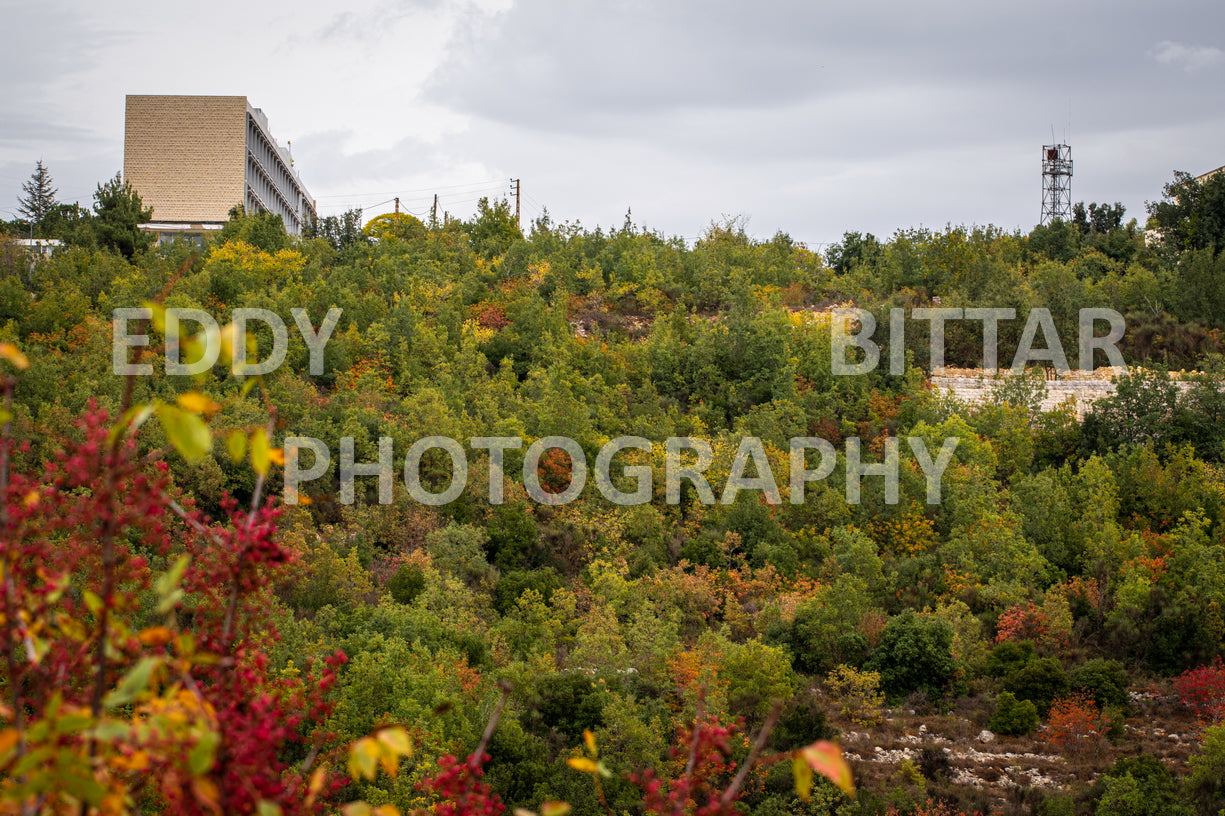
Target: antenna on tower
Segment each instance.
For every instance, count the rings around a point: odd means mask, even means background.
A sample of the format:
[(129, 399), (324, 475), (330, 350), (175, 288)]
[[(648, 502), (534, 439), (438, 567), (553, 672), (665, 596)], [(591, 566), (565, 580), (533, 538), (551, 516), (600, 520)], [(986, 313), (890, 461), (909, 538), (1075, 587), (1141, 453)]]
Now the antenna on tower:
[(1065, 144), (1051, 144), (1043, 146), (1042, 166), (1043, 184), (1043, 196), (1040, 224), (1047, 225), (1057, 219), (1065, 221), (1071, 220), (1071, 201), (1070, 182), (1073, 170), (1070, 145)]

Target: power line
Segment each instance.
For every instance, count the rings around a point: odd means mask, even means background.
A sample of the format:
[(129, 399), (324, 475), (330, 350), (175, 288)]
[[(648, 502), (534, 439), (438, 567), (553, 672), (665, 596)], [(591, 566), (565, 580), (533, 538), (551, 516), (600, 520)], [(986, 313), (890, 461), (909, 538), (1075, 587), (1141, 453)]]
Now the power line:
[[(359, 207), (363, 209), (367, 209), (395, 202), (394, 198), (371, 204), (367, 204), (360, 201), (321, 203), (321, 208), (339, 209)], [(464, 203), (468, 201), (477, 201), (481, 198), (489, 197), (477, 191), (470, 193), (461, 193), (443, 194), (438, 197), (447, 203)], [(410, 199), (400, 198), (401, 209), (408, 209), (428, 207), (433, 200), (433, 196)]]
[[(478, 189), (439, 194), (441, 198), (445, 198), (448, 203), (461, 203), (468, 200), (478, 200), (483, 197), (488, 198), (490, 191)], [(367, 197), (355, 197), (347, 201), (340, 201), (320, 202), (320, 209), (326, 208), (334, 210), (348, 209), (354, 206), (361, 206), (365, 208), (378, 205), (365, 205), (362, 199)], [(400, 196), (401, 205), (408, 209), (426, 209), (433, 205), (433, 196), (408, 197)]]
[(435, 191), (471, 187), (502, 185), (502, 179), (488, 179), (488, 180), (449, 185), (442, 185), (429, 187), (365, 193), (349, 193), (318, 196), (319, 199), (338, 198), (367, 198), (382, 195), (403, 195), (411, 193), (425, 193), (429, 194)]

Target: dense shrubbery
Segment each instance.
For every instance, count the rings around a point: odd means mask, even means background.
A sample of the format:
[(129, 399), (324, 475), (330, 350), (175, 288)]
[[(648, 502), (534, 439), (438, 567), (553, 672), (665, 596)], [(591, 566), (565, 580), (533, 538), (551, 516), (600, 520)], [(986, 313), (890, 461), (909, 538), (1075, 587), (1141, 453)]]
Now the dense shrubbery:
[[(228, 812), (250, 811), (247, 781), (286, 812), (303, 809), (315, 764), (385, 725), (403, 726), (414, 748), (394, 779), (363, 773), (340, 794), (343, 774), (331, 773), (310, 808), (352, 797), (403, 808), (427, 807), (446, 791), (521, 809), (564, 798), (581, 814), (667, 806), (682, 790), (724, 791), (761, 727), (772, 724), (767, 750), (782, 753), (827, 736), (832, 690), (848, 719), (876, 723), (880, 699), (946, 707), (971, 690), (997, 702), (991, 729), (1027, 735), (1050, 708), (1047, 737), (1059, 751), (1104, 752), (1128, 687), (1164, 674), (1209, 725), (1202, 751), (1175, 783), (1138, 765), (1113, 772), (1093, 795), (1096, 809), (1160, 800), (1174, 783), (1206, 814), (1220, 809), (1219, 662), (1225, 643), (1225, 481), (1222, 470), (1220, 314), (1187, 301), (1179, 286), (1198, 281), (1211, 296), (1222, 257), (1208, 246), (1151, 247), (1109, 207), (1023, 235), (991, 229), (903, 230), (886, 241), (850, 233), (822, 258), (783, 235), (757, 242), (735, 224), (713, 226), (694, 246), (633, 227), (605, 230), (539, 221), (523, 236), (503, 205), (486, 203), (474, 220), (430, 225), (386, 218), (363, 231), (341, 219), (294, 239), (267, 217), (237, 213), (219, 241), (201, 250), (181, 244), (120, 254), (85, 239), (36, 264), (0, 245), (0, 338), (29, 354), (7, 416), (12, 477), (8, 489), (9, 522), (53, 518), (59, 503), (101, 501), (83, 480), (72, 495), (36, 481), (60, 450), (108, 444), (105, 425), (70, 430), (93, 400), (115, 418), (130, 404), (194, 405), (205, 430), (175, 414), (145, 423), (126, 450), (137, 476), (163, 457), (156, 497), (116, 540), (131, 557), (128, 641), (117, 642), (107, 685), (139, 665), (137, 643), (186, 632), (205, 639), (200, 665), (153, 674), (140, 705), (165, 704), (190, 678), (237, 726), (204, 723), (178, 744), (245, 739), (237, 782), (200, 754), (187, 771), (164, 745), (148, 761), (161, 775), (129, 788), (142, 803), (184, 788), (208, 811), (209, 777)], [(1135, 375), (1081, 425), (1071, 413), (1035, 414), (1033, 382), (999, 390), (985, 406), (962, 406), (924, 386), (925, 352), (912, 355), (904, 375), (833, 376), (827, 304), (851, 300), (887, 319), (887, 308), (934, 306), (1049, 307), (1070, 346), (1080, 306), (1110, 306), (1128, 315), (1128, 361), (1205, 369), (1208, 382), (1179, 394), (1157, 375)], [(655, 451), (620, 454), (653, 475), (651, 502), (632, 508), (609, 503), (590, 482), (577, 501), (556, 507), (530, 501), (522, 484), (523, 449), (505, 451), (505, 501), (490, 502), (487, 453), (469, 449), (469, 484), (459, 500), (436, 508), (412, 500), (399, 479), (383, 507), (376, 477), (357, 477), (353, 503), (341, 502), (339, 438), (352, 437), (356, 462), (377, 461), (380, 437), (391, 438), (397, 462), (421, 436), (571, 436), (592, 461), (602, 442), (627, 433), (647, 437)], [(306, 310), (316, 326), (331, 306), (343, 309), (318, 374), (292, 325), (285, 365), (263, 377), (257, 398), (221, 366), (210, 380), (163, 375), (164, 348), (149, 347), (157, 374), (130, 382), (111, 374), (111, 310), (162, 297), (165, 305), (205, 310), (226, 326), (238, 306)], [(711, 441), (710, 487), (720, 495), (742, 436), (758, 436), (784, 499), (772, 505), (750, 489), (728, 504), (705, 504), (687, 482), (676, 505), (665, 502), (662, 440), (686, 435)], [(38, 653), (48, 630), (17, 638), (9, 627), (0, 763), (12, 762), (16, 712), (50, 713), (52, 700), (10, 696), (59, 688), (91, 718), (138, 716), (90, 710), (89, 670), (78, 666), (79, 687), (48, 679), (72, 649)], [(284, 508), (277, 532), (249, 538), (232, 506), (283, 488), (277, 466), (251, 467), (253, 449), (278, 451), (287, 436), (317, 437), (334, 451), (324, 476), (303, 486), (310, 505)], [(903, 443), (896, 503), (887, 501), (880, 477), (864, 477), (860, 503), (846, 501), (846, 439), (857, 436), (874, 464), (893, 435), (960, 440), (942, 480), (942, 502), (928, 505), (922, 471)], [(233, 576), (217, 560), (238, 550), (203, 548), (187, 573), (177, 620), (161, 621), (155, 583), (196, 528), (169, 507), (272, 561), (249, 560), (260, 579), (240, 586), (242, 634), (221, 638)], [(755, 776), (735, 796), (761, 812), (865, 812), (897, 805), (869, 790), (856, 804), (818, 784), (804, 807), (782, 769)], [(41, 587), (99, 570), (95, 518), (78, 507), (52, 530), (30, 527), (24, 539), (76, 560), (52, 576), (9, 554)], [(819, 436), (837, 450), (832, 474), (807, 486), (804, 503), (788, 502), (789, 439)], [(698, 722), (713, 780), (686, 780), (674, 741)], [(981, 327), (949, 326), (947, 362), (973, 366), (981, 361)], [(548, 491), (562, 490), (572, 474), (565, 457), (548, 455), (535, 473)], [(436, 450), (422, 460), (422, 484), (434, 493), (447, 486), (451, 464)], [(912, 805), (954, 785), (916, 773), (905, 781)], [(65, 610), (97, 625), (90, 595), (63, 589)], [(68, 636), (71, 615), (38, 606), (29, 617)], [(338, 651), (324, 690), (315, 700), (307, 676)], [(1000, 324), (1000, 360), (1010, 359), (1021, 325)], [(563, 764), (584, 756), (607, 767), (588, 779)], [(481, 741), (506, 682), (510, 686), (495, 734)], [(266, 357), (273, 335), (260, 328), (256, 347)], [(922, 326), (908, 341), (926, 352)], [(246, 671), (237, 684), (218, 666)], [(271, 711), (267, 734), (252, 722)]]
[(1003, 692), (998, 696), (996, 709), (988, 722), (988, 728), (994, 732), (1006, 735), (1020, 736), (1031, 733), (1038, 725), (1040, 719), (1035, 704), (1029, 700), (1019, 700), (1012, 692)]

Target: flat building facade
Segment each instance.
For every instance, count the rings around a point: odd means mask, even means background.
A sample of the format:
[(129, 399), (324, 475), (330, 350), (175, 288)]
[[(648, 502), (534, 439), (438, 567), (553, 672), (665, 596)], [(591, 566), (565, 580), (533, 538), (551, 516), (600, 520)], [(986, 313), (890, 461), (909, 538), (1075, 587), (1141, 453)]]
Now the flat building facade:
[(163, 235), (207, 233), (220, 228), (234, 206), (241, 205), (249, 212), (267, 212), (280, 215), (289, 234), (299, 234), (315, 213), (315, 206), (295, 170), (287, 147), (280, 146), (270, 133), (266, 116), (241, 96), (174, 96), (130, 95), (126, 97), (124, 177), (140, 195), (145, 206), (153, 208), (153, 221), (145, 228)]

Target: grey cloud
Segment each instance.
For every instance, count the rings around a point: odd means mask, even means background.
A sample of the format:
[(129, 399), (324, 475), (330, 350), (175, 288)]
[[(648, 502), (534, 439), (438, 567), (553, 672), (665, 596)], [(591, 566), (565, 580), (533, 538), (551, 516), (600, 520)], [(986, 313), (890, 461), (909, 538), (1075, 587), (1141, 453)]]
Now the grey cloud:
[(0, 49), (0, 75), (5, 79), (5, 107), (39, 96), (40, 92), (67, 75), (87, 70), (96, 64), (98, 52), (106, 46), (126, 37), (123, 33), (112, 30), (101, 30), (88, 27), (73, 4), (64, 0), (46, 0), (42, 2), (9, 3), (3, 13), (5, 34), (4, 47)]
[[(857, 4), (805, 4), (775, 0), (753, 5), (719, 0), (595, 4), (550, 0), (524, 0), (492, 20), (481, 21), (457, 41), (449, 62), (439, 67), (426, 91), (432, 98), (479, 116), (540, 129), (592, 132), (616, 116), (647, 116), (695, 107), (748, 112), (822, 99), (878, 84), (960, 82), (1022, 81), (1060, 95), (1070, 89), (1099, 89), (1136, 80), (1146, 69), (1127, 56), (1145, 51), (1155, 30), (1174, 32), (1207, 24), (1202, 7), (1184, 17), (1177, 7), (1199, 5), (1187, 1), (1158, 9), (1135, 0), (1108, 7), (1088, 4), (1074, 7), (1048, 0), (999, 7), (995, 4), (870, 2)], [(1221, 10), (1208, 13), (1225, 23)], [(1197, 20), (1174, 26), (1169, 20)]]
[(0, 122), (0, 146), (24, 147), (33, 143), (43, 144), (50, 143), (93, 143), (96, 139), (96, 135), (92, 130), (74, 125), (52, 123), (36, 116), (7, 114)]
[(1225, 51), (1214, 47), (1190, 45), (1166, 40), (1159, 43), (1151, 52), (1154, 59), (1159, 63), (1181, 68), (1189, 74), (1212, 67), (1225, 65)]

